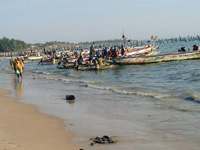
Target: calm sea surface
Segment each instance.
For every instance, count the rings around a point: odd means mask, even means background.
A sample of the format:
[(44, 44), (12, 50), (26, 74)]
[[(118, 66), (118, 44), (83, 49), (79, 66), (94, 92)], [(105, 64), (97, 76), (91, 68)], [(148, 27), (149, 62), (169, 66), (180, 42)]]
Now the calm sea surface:
[[(57, 69), (55, 65), (37, 65), (37, 63), (29, 63), (25, 64), (24, 82), (17, 82), (10, 68), (8, 60), (4, 59), (0, 66), (0, 88), (4, 88), (13, 89), (13, 96), (18, 96), (21, 102), (36, 105), (39, 109), (39, 111), (59, 117), (65, 121), (66, 129), (71, 131), (75, 134), (77, 138), (72, 140), (83, 146), (89, 144), (88, 139), (92, 137), (107, 135), (110, 136), (115, 136), (120, 139), (120, 142), (107, 146), (102, 145), (92, 147), (92, 149), (121, 149), (132, 150), (134, 147), (138, 149), (183, 149), (189, 148), (185, 145), (189, 145), (194, 149), (200, 145), (200, 60), (193, 60), (166, 62), (154, 64), (142, 65), (134, 65), (122, 66), (112, 69), (100, 71), (78, 71), (71, 69)], [(199, 41), (183, 42), (160, 44), (160, 53), (175, 52), (182, 46), (192, 49), (193, 44), (200, 45)], [(65, 95), (72, 94), (76, 97), (76, 101), (65, 101)]]

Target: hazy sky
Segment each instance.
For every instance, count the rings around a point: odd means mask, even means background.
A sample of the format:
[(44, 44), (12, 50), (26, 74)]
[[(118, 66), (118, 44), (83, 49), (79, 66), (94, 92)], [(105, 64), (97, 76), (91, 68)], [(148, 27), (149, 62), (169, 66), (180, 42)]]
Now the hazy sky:
[(125, 35), (132, 40), (150, 39), (151, 35), (156, 35), (160, 38), (178, 37), (179, 36), (196, 35), (200, 34), (200, 0), (0, 0), (0, 33), (1, 37), (5, 36), (9, 38), (19, 39), (28, 43), (32, 43), (52, 41), (81, 42), (99, 40), (117, 39), (121, 38), (122, 33), (122, 29), (124, 29)]

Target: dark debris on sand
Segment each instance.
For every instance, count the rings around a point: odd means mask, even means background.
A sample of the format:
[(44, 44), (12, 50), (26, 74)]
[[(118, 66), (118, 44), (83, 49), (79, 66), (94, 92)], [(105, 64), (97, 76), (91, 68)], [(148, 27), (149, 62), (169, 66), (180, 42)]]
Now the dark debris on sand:
[(100, 144), (107, 144), (116, 143), (117, 141), (112, 140), (111, 137), (110, 137), (106, 135), (102, 136), (104, 137), (99, 137), (91, 138), (89, 139), (93, 141), (94, 142), (90, 143), (90, 146), (92, 146), (97, 143)]

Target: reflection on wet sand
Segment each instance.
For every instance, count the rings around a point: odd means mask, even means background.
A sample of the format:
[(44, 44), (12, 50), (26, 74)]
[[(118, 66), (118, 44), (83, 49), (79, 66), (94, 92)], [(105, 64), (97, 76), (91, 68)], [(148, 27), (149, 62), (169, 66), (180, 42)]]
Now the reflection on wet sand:
[(22, 97), (23, 95), (23, 85), (21, 79), (20, 81), (16, 78), (13, 79), (13, 84), (16, 94), (17, 97)]
[(66, 101), (70, 104), (72, 104), (76, 101), (74, 100), (68, 100)]

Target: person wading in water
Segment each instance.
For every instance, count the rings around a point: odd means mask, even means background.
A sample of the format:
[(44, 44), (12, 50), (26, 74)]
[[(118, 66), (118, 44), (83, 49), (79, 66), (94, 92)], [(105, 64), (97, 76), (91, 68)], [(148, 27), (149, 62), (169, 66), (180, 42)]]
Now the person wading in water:
[(22, 74), (24, 65), (22, 61), (19, 57), (17, 57), (16, 64), (16, 73), (19, 81), (19, 77), (21, 77), (22, 81), (23, 79)]

